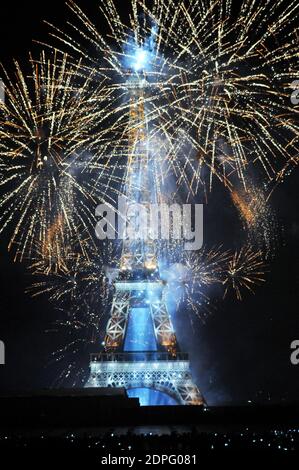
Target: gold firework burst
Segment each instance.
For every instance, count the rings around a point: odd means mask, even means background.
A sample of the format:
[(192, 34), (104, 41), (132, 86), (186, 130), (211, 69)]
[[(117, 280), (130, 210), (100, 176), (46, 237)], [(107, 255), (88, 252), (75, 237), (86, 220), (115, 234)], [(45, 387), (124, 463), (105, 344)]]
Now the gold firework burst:
[[(82, 77), (78, 72), (80, 64), (75, 68), (69, 65), (66, 55), (55, 55), (48, 60), (43, 52), (39, 61), (31, 60), (31, 75), (26, 77), (16, 62), (16, 82), (11, 81), (6, 74), (6, 99), (0, 110), (0, 188), (2, 197), (0, 202), (1, 214), (1, 232), (9, 226), (13, 227), (9, 248), (15, 246), (18, 258), (30, 257), (35, 245), (39, 243), (41, 252), (45, 258), (60, 249), (52, 245), (62, 245), (67, 243), (68, 238), (76, 236), (80, 240), (81, 234), (93, 228), (93, 211), (89, 208), (93, 198), (93, 177), (83, 178), (82, 174), (90, 158), (89, 153), (94, 141), (99, 143), (101, 135), (98, 131), (96, 139), (92, 139), (95, 127), (94, 120), (99, 128), (101, 122), (108, 114), (109, 98), (100, 81), (96, 89), (89, 86), (94, 76)], [(103, 200), (107, 185), (100, 185), (99, 163), (96, 176), (98, 194), (102, 193)]]
[(224, 281), (225, 290), (224, 297), (225, 297), (231, 289), (234, 292), (238, 300), (242, 300), (242, 291), (247, 290), (253, 293), (254, 286), (265, 282), (265, 264), (263, 260), (262, 253), (253, 249), (250, 245), (243, 247), (235, 252), (231, 257), (228, 263)]

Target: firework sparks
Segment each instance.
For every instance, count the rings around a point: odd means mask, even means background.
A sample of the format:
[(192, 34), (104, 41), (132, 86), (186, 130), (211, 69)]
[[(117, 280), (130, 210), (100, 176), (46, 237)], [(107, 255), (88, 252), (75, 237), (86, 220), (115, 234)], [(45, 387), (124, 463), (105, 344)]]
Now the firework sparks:
[[(49, 365), (60, 363), (63, 369), (54, 382), (58, 384), (66, 380), (73, 381), (72, 386), (80, 384), (85, 371), (82, 367), (82, 354), (87, 351), (90, 344), (97, 344), (104, 331), (103, 320), (109, 308), (112, 292), (111, 281), (115, 274), (112, 269), (107, 267), (106, 259), (101, 250), (88, 240), (84, 240), (83, 248), (76, 241), (63, 247), (64, 251), (59, 255), (59, 263), (54, 260), (53, 264), (49, 266), (49, 260), (41, 257), (37, 249), (35, 253), (36, 259), (31, 262), (30, 270), (36, 281), (26, 290), (32, 297), (45, 296), (53, 303), (57, 313), (57, 319), (47, 331), (61, 339), (62, 346), (52, 354), (52, 358)], [(111, 263), (116, 255), (113, 248), (110, 244), (105, 251), (107, 257)]]
[(225, 263), (229, 256), (229, 251), (224, 251), (220, 248), (207, 250), (209, 249), (204, 248), (198, 252), (186, 252), (184, 258), (184, 263), (188, 271), (188, 281), (192, 283), (193, 285), (206, 286), (221, 282), (222, 275)]
[[(298, 2), (281, 0), (274, 4), (269, 0), (262, 2), (258, 0), (241, 2), (237, 14), (232, 1), (217, 0), (180, 2), (156, 0), (150, 3), (145, 0), (131, 0), (130, 23), (127, 27), (113, 0), (100, 2), (101, 13), (106, 19), (110, 34), (102, 35), (93, 22), (73, 1), (66, 2), (76, 18), (69, 33), (53, 27), (52, 35), (74, 54), (85, 57), (84, 68), (88, 70), (98, 68), (107, 78), (108, 85), (113, 89), (120, 100), (126, 96), (127, 68), (138, 75), (144, 74), (149, 83), (151, 90), (146, 100), (147, 114), (152, 136), (162, 137), (168, 146), (163, 164), (174, 174), (178, 185), (186, 184), (193, 195), (203, 181), (203, 169), (205, 165), (209, 170), (209, 188), (215, 176), (229, 187), (231, 176), (238, 177), (245, 188), (247, 168), (254, 166), (270, 181), (275, 181), (283, 168), (298, 157), (298, 110), (291, 108), (288, 96), (288, 88), (297, 76), (297, 40), (294, 21), (298, 14)], [(123, 110), (126, 105), (122, 104), (119, 110)], [(99, 56), (104, 59), (99, 63)]]
[(107, 267), (106, 260), (107, 258), (111, 263), (113, 259), (112, 249), (107, 248), (104, 255), (102, 251), (88, 240), (84, 240), (80, 245), (77, 243), (65, 245), (63, 250), (58, 259), (59, 263), (54, 261), (50, 267), (47, 259), (41, 256), (37, 251), (36, 256), (36, 260), (31, 263), (30, 270), (39, 280), (30, 287), (28, 291), (34, 296), (45, 294), (59, 307), (67, 308), (71, 305), (79, 308), (84, 299), (88, 298), (90, 303), (98, 313), (103, 311), (109, 295), (110, 273)]
[[(93, 77), (85, 78), (78, 85), (78, 68), (74, 69), (68, 65), (66, 56), (54, 57), (50, 62), (43, 53), (39, 62), (31, 61), (32, 75), (27, 79), (16, 62), (17, 83), (13, 84), (7, 75), (6, 100), (0, 111), (0, 182), (2, 194), (0, 205), (2, 210), (1, 223), (1, 231), (14, 224), (14, 228), (9, 247), (16, 246), (17, 255), (22, 259), (26, 256), (30, 256), (34, 247), (38, 242), (42, 256), (49, 257), (60, 249), (53, 245), (65, 245), (69, 237), (77, 236), (80, 240), (80, 233), (94, 227), (94, 214), (90, 207), (95, 200), (92, 178), (84, 179), (82, 174), (86, 166), (85, 155), (92, 146), (90, 129), (95, 127), (91, 122), (95, 119), (98, 125), (109, 112), (105, 105), (108, 96), (100, 84), (94, 92), (88, 87)], [(103, 199), (105, 194), (105, 183), (100, 184), (100, 173), (97, 168), (96, 186)], [(100, 113), (100, 101), (103, 108)], [(100, 132), (97, 136), (99, 142)]]
[(247, 184), (246, 189), (242, 188), (238, 190), (234, 189), (231, 193), (232, 200), (237, 208), (245, 230), (251, 243), (263, 251), (265, 257), (270, 258), (275, 251), (277, 239), (277, 222), (269, 203), (266, 193), (262, 188), (252, 184)]
[(66, 381), (70, 381), (70, 386), (75, 387), (84, 385), (85, 377), (85, 369), (82, 365), (82, 357), (87, 354), (89, 345), (97, 341), (101, 334), (98, 314), (93, 311), (89, 303), (84, 300), (81, 304), (79, 309), (77, 308), (67, 311), (60, 309), (61, 318), (57, 320), (47, 332), (62, 338), (61, 340), (62, 344), (59, 349), (53, 352), (48, 366), (60, 364), (61, 368), (60, 374), (56, 377), (53, 385), (65, 385)]
[(231, 257), (228, 263), (224, 283), (225, 289), (224, 298), (231, 289), (235, 293), (238, 300), (242, 300), (242, 291), (246, 290), (254, 293), (254, 286), (265, 282), (265, 264), (263, 260), (262, 253), (256, 251), (250, 246), (245, 246), (235, 252)]
[[(211, 312), (210, 290), (214, 284), (225, 289), (224, 298), (231, 292), (241, 301), (244, 293), (265, 281), (265, 259), (271, 251), (275, 225), (263, 188), (276, 187), (298, 162), (299, 138), (298, 110), (290, 105), (288, 90), (297, 74), (297, 42), (293, 20), (299, 13), (297, 1), (278, 0), (275, 5), (269, 0), (243, 0), (236, 13), (232, 0), (152, 0), (132, 0), (128, 25), (119, 13), (114, 0), (100, 0), (100, 9), (110, 30), (105, 36), (74, 2), (70, 0), (68, 4), (76, 19), (68, 24), (72, 31), (62, 30), (52, 26), (52, 36), (60, 41), (61, 53), (51, 47), (51, 61), (43, 54), (38, 62), (31, 59), (32, 73), (27, 78), (16, 63), (17, 80), (15, 85), (6, 74), (6, 104), (0, 104), (0, 143), (1, 231), (14, 225), (9, 247), (14, 246), (20, 259), (31, 258), (31, 272), (39, 278), (29, 291), (34, 295), (46, 294), (64, 314), (57, 327), (66, 330), (69, 341), (54, 357), (59, 362), (69, 352), (74, 356), (99, 335), (99, 323), (111, 299), (110, 288), (118, 270), (108, 269), (116, 260), (113, 248), (96, 248), (93, 241), (94, 209), (101, 200), (113, 205), (116, 196), (122, 192), (141, 138), (150, 174), (151, 198), (160, 204), (169, 194), (171, 203), (182, 193), (187, 199), (207, 197), (216, 178), (229, 189), (233, 203), (238, 210), (246, 232), (246, 245), (233, 253), (219, 248), (183, 254), (177, 244), (164, 246), (159, 239), (156, 244), (158, 261), (166, 260), (168, 294), (202, 320)], [(62, 376), (68, 377), (82, 369), (72, 360)]]
[(173, 264), (163, 273), (163, 278), (168, 282), (168, 294), (172, 301), (175, 299), (177, 309), (182, 306), (203, 321), (209, 316), (213, 307), (209, 295), (209, 289), (217, 284), (220, 288), (223, 282), (223, 277), (227, 263), (230, 258), (230, 252), (222, 250), (222, 247), (209, 249), (205, 248), (197, 252), (185, 252), (181, 255), (178, 249), (169, 252), (169, 258), (180, 261)]

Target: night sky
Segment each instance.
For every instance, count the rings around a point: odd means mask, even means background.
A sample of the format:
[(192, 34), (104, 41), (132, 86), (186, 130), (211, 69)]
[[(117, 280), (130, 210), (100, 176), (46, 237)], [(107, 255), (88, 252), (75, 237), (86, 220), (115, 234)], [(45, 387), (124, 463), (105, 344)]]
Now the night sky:
[[(177, 333), (183, 350), (187, 350), (190, 354), (196, 379), (208, 403), (213, 404), (245, 402), (249, 400), (263, 402), (297, 401), (299, 394), (299, 366), (293, 366), (290, 361), (290, 343), (295, 339), (299, 339), (299, 276), (298, 272), (299, 262), (298, 248), (299, 236), (299, 167), (278, 187), (270, 202), (280, 226), (280, 238), (275, 259), (269, 265), (266, 284), (256, 289), (255, 295), (245, 294), (243, 302), (228, 297), (223, 303), (217, 291), (212, 296), (216, 308), (205, 324), (196, 321), (193, 333), (184, 311), (177, 321)], [(1, 241), (0, 274), (0, 338), (6, 344), (6, 366), (0, 366), (0, 391), (50, 387), (61, 370), (61, 364), (51, 364), (51, 353), (59, 347), (61, 338), (46, 332), (57, 315), (52, 305), (44, 298), (32, 299), (25, 291), (32, 281), (24, 265), (13, 263), (13, 256), (6, 251), (8, 237), (2, 236)], [(47, 40), (49, 28), (41, 22), (45, 19), (62, 26), (67, 11), (63, 0), (37, 3), (31, 0), (22, 3), (13, 1), (1, 5), (1, 41), (0, 60), (6, 67), (11, 68), (13, 57), (23, 62), (27, 59), (29, 50), (39, 48), (31, 39)], [(228, 195), (217, 184), (205, 212), (205, 242), (212, 246), (216, 243), (230, 246), (243, 236), (241, 223)], [(89, 346), (81, 360), (88, 376)], [(91, 2), (77, 2), (82, 5), (91, 4)]]

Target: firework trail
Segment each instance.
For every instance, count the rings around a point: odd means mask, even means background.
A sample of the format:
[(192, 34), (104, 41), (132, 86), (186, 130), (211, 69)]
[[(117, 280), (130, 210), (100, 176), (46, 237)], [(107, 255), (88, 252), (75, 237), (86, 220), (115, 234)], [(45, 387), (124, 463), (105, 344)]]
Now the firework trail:
[(190, 315), (190, 319), (193, 324), (192, 315), (204, 322), (214, 309), (213, 303), (210, 298), (210, 290), (212, 286), (222, 287), (227, 264), (231, 256), (231, 252), (223, 250), (221, 246), (209, 249), (205, 247), (201, 250), (196, 252), (182, 251), (179, 246), (168, 252), (168, 263), (170, 264), (166, 269), (162, 270), (162, 277), (167, 283), (167, 297), (171, 302), (176, 304), (176, 311), (183, 307)]
[[(75, 18), (64, 31), (52, 26), (52, 38), (59, 41), (59, 49), (50, 45), (51, 55), (42, 54), (39, 60), (31, 60), (31, 75), (26, 77), (16, 62), (16, 83), (6, 74), (6, 103), (0, 106), (0, 148), (1, 230), (12, 228), (10, 247), (14, 247), (18, 258), (31, 260), (30, 270), (37, 280), (29, 290), (33, 296), (46, 294), (64, 316), (54, 329), (66, 332), (66, 345), (54, 354), (54, 361), (61, 361), (68, 353), (72, 358), (82, 353), (82, 348), (99, 337), (101, 320), (111, 300), (111, 287), (115, 272), (107, 267), (117, 263), (119, 256), (111, 249), (94, 245), (94, 210), (99, 201), (114, 205), (116, 196), (123, 192), (130, 153), (136, 142), (129, 145), (130, 135), (138, 135), (130, 118), (131, 100), (130, 89), (136, 87), (136, 81), (143, 84), (144, 124), (147, 131), (148, 164), (152, 174), (153, 190), (159, 203), (165, 201), (168, 193), (172, 203), (182, 192), (186, 199), (202, 197), (212, 190), (215, 178), (226, 186), (246, 230), (246, 245), (232, 253), (221, 248), (205, 248), (198, 253), (183, 253), (178, 246), (161, 247), (159, 255), (168, 261), (166, 277), (169, 295), (196, 317), (204, 319), (211, 311), (210, 288), (216, 285), (224, 290), (223, 298), (232, 292), (240, 301), (245, 293), (265, 281), (265, 257), (272, 251), (274, 227), (273, 217), (263, 188), (279, 184), (298, 162), (298, 110), (291, 107), (289, 96), (292, 81), (297, 77), (297, 40), (294, 20), (299, 12), (298, 2), (245, 0), (236, 9), (233, 1), (211, 0), (152, 0), (132, 0), (129, 21), (120, 15), (113, 0), (99, 0), (100, 16), (106, 20), (107, 33), (103, 34), (81, 9), (71, 0), (66, 2)], [(78, 362), (72, 359), (61, 377), (79, 374)]]
[(61, 339), (61, 346), (57, 350), (53, 352), (49, 361), (48, 366), (55, 366), (60, 365), (60, 374), (56, 376), (52, 386), (60, 386), (69, 383), (70, 387), (80, 386), (82, 387), (86, 381), (86, 366), (81, 358), (88, 357), (90, 345), (96, 342), (103, 332), (101, 331), (99, 322), (98, 315), (91, 311), (91, 306), (84, 299), (80, 306), (80, 312), (77, 308), (70, 311), (60, 309), (60, 317), (46, 332), (53, 335)]
[(284, 168), (298, 160), (298, 111), (290, 105), (289, 94), (292, 82), (298, 75), (297, 70), (298, 46), (295, 23), (299, 7), (296, 1), (276, 1), (245, 0), (237, 7), (234, 1), (213, 0), (203, 1), (193, 0), (178, 3), (172, 0), (131, 0), (129, 27), (121, 16), (113, 0), (100, 1), (99, 8), (107, 23), (107, 34), (103, 35), (92, 20), (72, 1), (66, 2), (76, 19), (69, 23), (69, 32), (62, 31), (52, 25), (52, 36), (59, 40), (62, 48), (70, 51), (73, 56), (85, 57), (83, 69), (88, 70), (96, 68), (107, 78), (107, 83), (115, 92), (120, 103), (119, 112), (123, 114), (126, 98), (127, 68), (137, 75), (144, 74), (151, 86), (151, 92), (147, 99), (147, 117), (150, 122), (152, 139), (163, 138), (168, 147), (164, 163), (175, 176), (178, 185), (187, 185), (193, 195), (205, 179), (210, 189), (215, 176), (231, 189), (231, 178), (238, 177), (245, 188), (247, 170), (254, 166), (259, 175), (268, 181), (276, 181)]
[(262, 253), (257, 251), (248, 245), (241, 248), (233, 253), (227, 264), (227, 269), (225, 273), (225, 277), (223, 284), (225, 288), (224, 297), (225, 297), (231, 289), (234, 292), (238, 300), (242, 300), (242, 290), (253, 292), (254, 286), (265, 282), (265, 264), (263, 258)]
[[(296, 45), (293, 19), (297, 10), (297, 3), (280, 0), (273, 9), (271, 2), (243, 1), (237, 14), (233, 14), (232, 2), (216, 1), (179, 3), (157, 0), (151, 2), (132, 0), (129, 26), (122, 20), (113, 1), (100, 2), (101, 13), (106, 18), (109, 32), (105, 37), (73, 1), (67, 2), (81, 28), (74, 23), (69, 34), (54, 27), (53, 34), (74, 56), (80, 54), (80, 59), (67, 64), (65, 55), (51, 63), (43, 56), (39, 64), (32, 62), (31, 90), (17, 64), (18, 85), (9, 84), (7, 89), (8, 103), (1, 111), (1, 183), (5, 196), (2, 200), (2, 230), (16, 218), (11, 245), (16, 245), (21, 258), (32, 249), (32, 242), (37, 240), (44, 245), (43, 256), (52, 257), (52, 245), (65, 243), (64, 234), (78, 232), (94, 218), (88, 202), (92, 193), (103, 193), (114, 202), (109, 192), (113, 184), (121, 184), (125, 172), (127, 139), (129, 127), (128, 77), (144, 75), (150, 90), (145, 98), (147, 122), (156, 186), (161, 195), (167, 174), (173, 176), (177, 192), (184, 184), (193, 195), (198, 194), (206, 179), (205, 167), (209, 169), (210, 188), (214, 174), (228, 186), (238, 210), (243, 206), (241, 192), (234, 188), (237, 175), (248, 194), (246, 173), (251, 164), (259, 168), (271, 180), (280, 180), (287, 167), (297, 160), (297, 111), (289, 107), (286, 92), (289, 83), (296, 76)], [(281, 156), (284, 165), (282, 170), (276, 172), (275, 167)], [(85, 178), (74, 177), (77, 168), (85, 173)], [(98, 172), (95, 180), (87, 174), (94, 170)], [(104, 84), (94, 91), (94, 83)], [(76, 204), (78, 193), (81, 199), (80, 204)], [(34, 214), (31, 206), (36, 201)], [(100, 127), (105, 116), (105, 126)], [(284, 13), (277, 16), (278, 9)]]
[[(83, 177), (86, 166), (86, 154), (95, 144), (100, 152), (99, 140), (106, 141), (99, 131), (94, 143), (93, 134), (96, 119), (98, 129), (109, 113), (109, 94), (101, 82), (95, 90), (90, 87), (92, 76), (82, 78), (80, 84), (79, 65), (75, 69), (68, 64), (66, 56), (53, 56), (49, 61), (43, 53), (38, 63), (31, 59), (31, 76), (25, 77), (18, 63), (16, 63), (16, 83), (12, 82), (6, 74), (6, 102), (0, 107), (0, 183), (2, 196), (0, 204), (2, 212), (1, 219), (1, 231), (12, 226), (13, 228), (9, 248), (14, 247), (18, 258), (30, 257), (37, 244), (42, 257), (49, 259), (56, 256), (70, 238), (76, 236), (79, 241), (83, 232), (89, 232), (94, 226), (94, 212), (90, 203), (104, 199), (107, 185), (104, 174), (107, 163), (106, 159), (101, 163), (104, 153), (98, 154), (97, 165), (94, 169), (91, 164), (88, 172), (94, 171), (95, 177)], [(99, 184), (103, 175), (103, 185)]]
[(247, 184), (245, 190), (243, 187), (238, 189), (236, 188), (231, 191), (231, 197), (234, 204), (238, 211), (247, 237), (252, 246), (256, 247), (263, 252), (264, 257), (268, 259), (274, 256), (278, 241), (278, 226), (275, 215), (269, 203), (266, 190), (259, 186), (251, 184)]
[[(157, 191), (162, 199), (164, 181), (170, 173), (175, 180), (176, 191), (184, 185), (194, 196), (204, 184), (205, 174), (204, 167), (208, 168), (210, 186), (215, 175), (231, 189), (232, 198), (249, 230), (260, 225), (252, 207), (255, 202), (247, 202), (240, 191), (234, 189), (233, 178), (239, 178), (247, 194), (254, 192), (247, 186), (246, 171), (250, 165), (260, 165), (269, 179), (277, 177), (274, 165), (281, 153), (288, 162), (296, 152), (297, 124), (289, 120), (290, 109), (285, 104), (282, 82), (294, 77), (294, 61), (296, 56), (292, 30), (281, 42), (287, 23), (297, 9), (294, 1), (288, 7), (283, 0), (277, 3), (286, 10), (277, 23), (273, 22), (274, 12), (269, 15), (269, 2), (243, 2), (236, 18), (232, 13), (232, 2), (183, 2), (178, 6), (172, 1), (155, 0), (149, 7), (149, 2), (133, 0), (129, 26), (122, 20), (113, 1), (100, 2), (100, 9), (107, 21), (109, 33), (104, 37), (92, 22), (73, 1), (67, 3), (81, 25), (70, 24), (72, 32), (67, 33), (54, 27), (52, 35), (60, 40), (73, 56), (67, 69), (65, 56), (47, 68), (44, 56), (39, 64), (34, 64), (33, 77), (37, 98), (37, 105), (32, 106), (25, 80), (19, 69), (20, 87), (12, 89), (9, 95), (12, 105), (19, 102), (30, 103), (26, 108), (35, 116), (34, 131), (30, 136), (34, 151), (27, 142), (31, 155), (31, 167), (43, 176), (43, 183), (29, 181), (29, 190), (39, 193), (37, 214), (20, 243), (22, 255), (33, 240), (38, 240), (41, 258), (54, 260), (54, 274), (69, 271), (62, 256), (65, 232), (87, 229), (86, 217), (92, 221), (92, 212), (88, 204), (81, 201), (79, 214), (74, 197), (77, 189), (89, 199), (99, 185), (99, 179), (93, 180), (93, 192), (89, 183), (84, 186), (79, 179), (70, 177), (68, 169), (74, 167), (79, 160), (84, 175), (95, 169), (107, 178), (104, 188), (107, 195), (112, 183), (122, 183), (125, 172), (130, 130), (129, 110), (130, 102), (128, 90), (135, 74), (139, 80), (142, 75), (146, 83), (145, 101), (147, 125), (149, 133), (150, 164), (153, 170)], [(195, 285), (214, 280), (218, 274), (213, 262), (205, 272), (199, 259), (193, 274), (191, 293)], [(20, 194), (22, 214), (11, 242), (16, 243), (21, 225), (28, 214), (30, 206), (24, 211), (23, 185), (3, 200), (10, 203), (12, 195)], [(12, 142), (4, 145), (8, 152), (4, 157), (20, 157), (19, 147), (12, 151), (11, 143), (19, 143), (11, 131), (6, 133)], [(81, 102), (76, 88), (78, 115), (73, 108), (74, 85), (69, 81), (74, 78), (84, 84), (78, 90), (83, 90)], [(293, 135), (288, 150), (282, 152), (287, 133)], [(105, 132), (101, 130), (99, 116), (107, 116)], [(80, 158), (83, 150), (90, 154), (89, 159)], [(42, 146), (46, 142), (48, 153), (43, 157)], [(52, 166), (59, 176), (55, 177), (47, 168)], [(102, 79), (100, 92), (93, 85)], [(76, 271), (78, 260), (70, 257)], [(256, 25), (268, 22), (266, 30)], [(42, 217), (46, 218), (46, 223), (36, 224)], [(5, 131), (8, 122), (3, 120), (2, 127)], [(61, 125), (56, 130), (57, 115)], [(15, 178), (17, 168), (10, 168)], [(11, 179), (3, 177), (3, 185)], [(27, 122), (24, 117), (22, 124), (25, 129)], [(110, 110), (102, 108), (107, 102)], [(190, 258), (185, 265), (190, 269)], [(286, 50), (286, 38), (290, 41)], [(273, 74), (276, 67), (281, 71)], [(43, 69), (37, 73), (36, 67)]]
[(214, 310), (214, 306), (210, 296), (210, 292), (211, 287), (218, 286), (218, 292), (224, 289), (223, 295), (223, 299), (228, 296), (229, 292), (233, 292), (238, 300), (242, 300), (242, 295), (243, 291), (254, 293), (255, 287), (265, 282), (266, 266), (262, 250), (258, 251), (252, 246), (248, 244), (233, 252), (230, 250), (224, 250), (220, 247), (210, 249), (204, 248), (198, 252), (185, 252), (181, 258), (181, 263), (175, 262), (162, 274), (168, 285), (168, 295), (172, 300), (175, 299), (177, 310), (181, 305), (186, 310), (192, 314), (190, 318), (193, 324), (192, 317), (194, 315), (204, 323)]
[(79, 309), (84, 299), (89, 299), (90, 305), (94, 305), (94, 311), (100, 312), (105, 310), (105, 305), (108, 299), (111, 282), (112, 271), (107, 267), (107, 259), (111, 264), (113, 261), (113, 246), (107, 247), (104, 250), (93, 244), (87, 239), (79, 245), (78, 243), (64, 245), (64, 251), (60, 255), (61, 263), (55, 263), (49, 267), (48, 260), (40, 256), (38, 252), (36, 254), (36, 260), (33, 260), (29, 268), (33, 276), (38, 279), (28, 290), (33, 296), (45, 294), (55, 303), (57, 308), (61, 307), (66, 308), (70, 307)]
[[(85, 240), (83, 245), (84, 249), (75, 242), (70, 245), (65, 246), (60, 258), (63, 262), (49, 267), (48, 261), (41, 257), (38, 252), (29, 269), (36, 281), (26, 290), (33, 297), (44, 295), (53, 303), (57, 313), (55, 323), (46, 331), (60, 338), (61, 347), (53, 352), (49, 365), (61, 364), (61, 372), (55, 380), (55, 385), (70, 381), (71, 386), (82, 385), (86, 369), (82, 364), (82, 357), (87, 357), (91, 344), (97, 344), (104, 333), (105, 316), (110, 310), (112, 294), (112, 280), (116, 274), (106, 263), (108, 259), (111, 264), (116, 256), (113, 245), (106, 246), (105, 250), (90, 243), (90, 240)], [(102, 255), (106, 252), (106, 258)]]
[(223, 272), (225, 264), (229, 257), (229, 251), (222, 251), (222, 247), (210, 249), (204, 248), (198, 252), (184, 252), (184, 264), (188, 271), (188, 276), (187, 278), (190, 283), (196, 284), (202, 286), (207, 286), (221, 282)]

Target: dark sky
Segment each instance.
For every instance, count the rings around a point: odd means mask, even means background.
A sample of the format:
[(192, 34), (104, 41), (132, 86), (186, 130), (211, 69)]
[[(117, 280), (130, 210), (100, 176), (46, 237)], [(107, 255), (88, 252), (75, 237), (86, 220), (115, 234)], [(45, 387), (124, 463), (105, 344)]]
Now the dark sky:
[[(299, 257), (298, 252), (299, 230), (299, 167), (274, 194), (271, 202), (283, 231), (276, 259), (269, 265), (268, 282), (257, 290), (254, 296), (246, 295), (243, 303), (229, 298), (224, 302), (217, 302), (217, 308), (205, 325), (197, 324), (194, 335), (188, 326), (179, 329), (178, 334), (183, 349), (188, 349), (193, 360), (194, 370), (208, 402), (214, 404), (229, 401), (265, 400), (270, 396), (273, 402), (283, 400), (291, 401), (298, 400), (299, 390), (299, 368), (290, 364), (290, 343), (295, 339), (299, 339), (299, 313), (298, 309), (299, 291)], [(24, 266), (14, 263), (5, 246), (6, 240), (1, 238), (0, 273), (0, 339), (6, 343), (6, 366), (0, 366), (0, 390), (38, 388), (50, 386), (60, 370), (58, 365), (49, 365), (51, 352), (59, 347), (59, 341), (55, 336), (45, 333), (56, 314), (51, 304), (45, 299), (32, 299), (24, 292), (31, 280)], [(42, 22), (43, 18), (58, 24), (63, 24), (66, 10), (63, 1), (39, 2), (28, 0), (24, 2), (11, 1), (1, 5), (0, 60), (6, 67), (10, 67), (13, 57), (23, 62), (28, 55), (28, 50), (37, 48), (32, 39), (46, 40), (48, 28)], [(239, 225), (234, 222), (236, 216), (229, 200), (216, 191), (206, 212), (210, 239), (220, 242), (238, 236)], [(81, 362), (88, 373), (88, 352)], [(213, 215), (217, 211), (217, 220)]]

